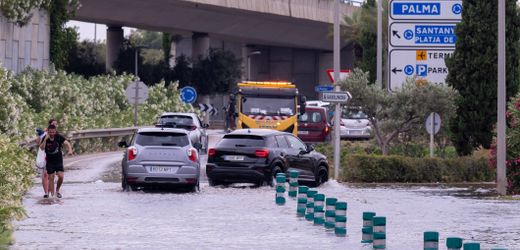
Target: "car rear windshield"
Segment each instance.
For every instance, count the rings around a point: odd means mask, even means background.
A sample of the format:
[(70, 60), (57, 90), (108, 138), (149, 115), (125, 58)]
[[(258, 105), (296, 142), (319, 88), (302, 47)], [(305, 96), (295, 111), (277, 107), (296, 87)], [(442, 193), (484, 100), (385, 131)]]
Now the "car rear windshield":
[(250, 135), (233, 135), (229, 134), (231, 135), (225, 135), (222, 140), (218, 143), (218, 147), (230, 148), (235, 147), (264, 147), (266, 144), (264, 139), (262, 136)]
[(167, 127), (180, 128), (190, 127), (194, 125), (194, 122), (192, 117), (184, 115), (173, 115), (171, 116), (162, 116), (159, 120), (159, 124)]
[(183, 147), (189, 145), (189, 139), (187, 135), (182, 133), (178, 133), (156, 132), (142, 132), (137, 135), (136, 140), (136, 144), (143, 146), (176, 146)]

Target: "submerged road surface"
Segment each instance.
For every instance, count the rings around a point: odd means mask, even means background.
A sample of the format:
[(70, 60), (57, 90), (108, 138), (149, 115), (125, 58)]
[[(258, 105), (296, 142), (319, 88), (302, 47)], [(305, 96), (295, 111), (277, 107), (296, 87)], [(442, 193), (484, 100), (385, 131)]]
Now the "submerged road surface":
[(429, 230), (440, 231), (440, 249), (445, 249), (445, 237), (456, 236), (481, 243), (482, 249), (500, 246), (510, 249), (520, 249), (520, 201), (509, 201), (497, 200), (489, 187), (463, 186), (453, 187), (439, 186), (345, 185), (332, 181), (318, 188), (318, 192), (348, 202), (348, 237), (337, 237), (323, 228), (296, 217), (296, 202), (289, 198), (285, 206), (278, 206), (274, 204), (275, 190), (270, 187), (251, 188), (243, 185), (228, 187), (209, 187), (206, 181), (202, 183), (201, 191), (197, 193), (188, 193), (180, 191), (122, 192), (118, 174), (122, 152), (80, 156), (68, 159), (66, 177), (61, 199), (48, 204), (42, 203), (42, 187), (37, 183), (23, 199), (28, 213), (28, 218), (15, 223), (14, 237), (16, 242), (11, 249), (240, 249), (372, 249), (371, 245), (361, 244), (362, 211), (374, 211), (379, 215), (387, 217), (387, 249), (422, 249), (422, 233)]

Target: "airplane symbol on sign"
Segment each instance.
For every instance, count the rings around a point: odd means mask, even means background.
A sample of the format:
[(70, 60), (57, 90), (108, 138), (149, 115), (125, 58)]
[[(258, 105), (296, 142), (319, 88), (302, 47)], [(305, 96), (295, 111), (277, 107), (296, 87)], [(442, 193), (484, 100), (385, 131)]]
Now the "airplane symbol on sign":
[(421, 50), (417, 50), (419, 51), (416, 51), (416, 60), (426, 60), (426, 51)]

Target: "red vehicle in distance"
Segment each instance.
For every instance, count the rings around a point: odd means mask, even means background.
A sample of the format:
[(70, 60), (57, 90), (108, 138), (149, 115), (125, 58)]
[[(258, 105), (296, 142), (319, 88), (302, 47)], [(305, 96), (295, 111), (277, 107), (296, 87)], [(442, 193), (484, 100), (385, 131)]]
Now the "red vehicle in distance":
[(299, 116), (298, 121), (298, 136), (302, 141), (307, 142), (322, 142), (329, 141), (330, 139), (331, 126), (328, 122), (327, 109), (322, 107), (313, 107), (307, 106), (304, 114)]

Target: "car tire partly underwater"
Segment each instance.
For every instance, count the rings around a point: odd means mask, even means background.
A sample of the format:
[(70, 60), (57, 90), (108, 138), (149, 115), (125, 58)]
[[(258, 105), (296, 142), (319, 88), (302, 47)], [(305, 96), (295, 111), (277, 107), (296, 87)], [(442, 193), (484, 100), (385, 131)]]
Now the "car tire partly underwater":
[(220, 185), (221, 183), (218, 181), (214, 179), (210, 178), (208, 178), (209, 186), (213, 187), (216, 186)]
[(326, 167), (322, 165), (319, 166), (318, 172), (315, 178), (315, 182), (313, 184), (314, 187), (317, 187), (324, 183), (328, 181), (328, 171)]
[(267, 179), (266, 180), (266, 184), (269, 186), (275, 186), (276, 184), (276, 176), (278, 173), (282, 173), (282, 170), (280, 166), (278, 165), (276, 165), (273, 169), (269, 178)]

